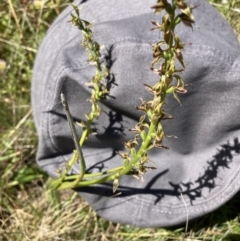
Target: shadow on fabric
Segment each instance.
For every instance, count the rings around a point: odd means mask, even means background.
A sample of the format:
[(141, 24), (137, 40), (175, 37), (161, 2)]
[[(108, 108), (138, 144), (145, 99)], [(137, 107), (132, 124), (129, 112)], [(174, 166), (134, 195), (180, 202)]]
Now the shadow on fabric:
[[(221, 145), (221, 149), (214, 155), (212, 160), (205, 163), (209, 164), (205, 167), (204, 173), (199, 175), (195, 181), (183, 182), (178, 183), (168, 182), (173, 189), (155, 189), (151, 188), (155, 182), (170, 170), (165, 170), (158, 174), (154, 176), (148, 184), (143, 188), (128, 188), (130, 187), (120, 185), (116, 191), (121, 193), (121, 197), (124, 197), (141, 194), (150, 194), (156, 196), (155, 204), (162, 200), (161, 199), (167, 195), (174, 196), (180, 199), (181, 195), (188, 197), (192, 204), (198, 198), (202, 197), (202, 188), (207, 188), (210, 193), (216, 186), (215, 181), (218, 177), (218, 173), (221, 168), (230, 168), (229, 164), (233, 161), (233, 157), (240, 154), (240, 144), (238, 138), (235, 138), (232, 146), (228, 141), (225, 145)], [(77, 191), (94, 193), (95, 194), (100, 194), (109, 197), (113, 195), (112, 190), (112, 183), (105, 183), (100, 186), (94, 187), (94, 186), (78, 189)]]

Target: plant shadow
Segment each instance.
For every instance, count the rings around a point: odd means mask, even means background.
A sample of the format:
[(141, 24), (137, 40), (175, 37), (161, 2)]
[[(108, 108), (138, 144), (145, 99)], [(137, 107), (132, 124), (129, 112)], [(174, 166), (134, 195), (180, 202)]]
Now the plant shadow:
[[(205, 162), (208, 164), (203, 174), (201, 174), (197, 177), (195, 181), (183, 182), (176, 183), (172, 182), (168, 182), (172, 189), (164, 188), (163, 189), (157, 188), (152, 188), (155, 183), (164, 175), (169, 171), (168, 169), (161, 172), (154, 176), (148, 183), (144, 188), (135, 188), (121, 185), (118, 187), (118, 191), (121, 192), (121, 196), (124, 197), (141, 194), (150, 194), (155, 195), (156, 199), (154, 203), (157, 204), (163, 198), (166, 196), (175, 196), (180, 200), (181, 195), (188, 197), (192, 205), (194, 201), (203, 196), (202, 191), (205, 188), (207, 188), (209, 193), (216, 187), (216, 179), (219, 178), (218, 174), (221, 168), (225, 169), (225, 168), (229, 169), (229, 166), (232, 161), (234, 156), (239, 155), (240, 151), (240, 144), (238, 138), (235, 138), (232, 146), (228, 141), (225, 145), (221, 145), (221, 149), (217, 150), (217, 154), (213, 156), (213, 160)], [(81, 188), (81, 192), (87, 191), (93, 193), (98, 194), (100, 189), (104, 189), (100, 193), (105, 196), (112, 196), (112, 183), (105, 183), (96, 187), (92, 186), (92, 187)]]

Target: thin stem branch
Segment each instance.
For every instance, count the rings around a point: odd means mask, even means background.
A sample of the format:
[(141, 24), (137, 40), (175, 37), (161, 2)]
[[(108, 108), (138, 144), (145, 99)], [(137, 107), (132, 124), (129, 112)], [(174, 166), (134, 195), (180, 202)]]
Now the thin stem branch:
[(60, 98), (61, 96), (61, 101), (64, 108), (64, 110), (66, 114), (68, 122), (70, 126), (71, 131), (74, 142), (78, 157), (77, 159), (79, 160), (81, 168), (80, 173), (78, 176), (78, 177), (75, 182), (74, 180), (73, 186), (77, 183), (81, 181), (84, 175), (86, 170), (86, 166), (82, 151), (80, 146), (78, 140), (76, 129), (70, 112), (68, 104), (63, 93), (61, 93)]

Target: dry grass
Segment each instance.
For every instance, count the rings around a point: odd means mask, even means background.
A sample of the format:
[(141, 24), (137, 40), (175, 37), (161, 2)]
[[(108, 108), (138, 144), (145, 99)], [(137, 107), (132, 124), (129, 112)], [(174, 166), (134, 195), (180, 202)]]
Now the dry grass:
[[(201, 240), (240, 240), (238, 233), (240, 233), (239, 217), (240, 213), (240, 193), (228, 203), (215, 212), (191, 223), (186, 234), (184, 227), (169, 229), (142, 229), (124, 225), (114, 224), (98, 217), (94, 211), (80, 198), (73, 191), (55, 192), (47, 191), (46, 184), (48, 178), (35, 164), (35, 156), (37, 140), (30, 109), (30, 88), (31, 72), (37, 48), (47, 29), (53, 20), (70, 1), (58, 0), (33, 1), (27, 0), (0, 0), (0, 7), (0, 97), (0, 176), (0, 240), (7, 241), (20, 241), (63, 240), (99, 240), (103, 241), (134, 240), (189, 240), (194, 241)], [(227, 5), (223, 5), (220, 1), (216, 0), (211, 2), (226, 16), (238, 35), (240, 37), (240, 25), (238, 21), (240, 14), (240, 1), (229, 0), (230, 10)]]
[[(222, 13), (226, 18), (232, 27), (238, 37), (239, 43), (240, 41), (240, 23), (239, 19), (240, 13), (240, 0), (227, 0), (227, 3), (226, 0), (214, 0), (216, 1), (210, 0), (209, 2), (218, 9), (218, 11)], [(225, 4), (222, 3), (226, 2), (225, 3)]]

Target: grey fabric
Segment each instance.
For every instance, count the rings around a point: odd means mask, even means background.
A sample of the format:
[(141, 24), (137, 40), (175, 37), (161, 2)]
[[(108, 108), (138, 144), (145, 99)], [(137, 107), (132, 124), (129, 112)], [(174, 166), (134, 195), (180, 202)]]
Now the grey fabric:
[[(182, 107), (172, 97), (168, 98), (165, 110), (174, 116), (173, 120), (164, 122), (165, 134), (176, 135), (178, 139), (166, 138), (164, 144), (169, 146), (170, 150), (153, 150), (150, 154), (150, 159), (157, 165), (157, 169), (148, 171), (143, 183), (130, 176), (121, 177), (118, 197), (112, 197), (112, 183), (107, 183), (77, 190), (82, 197), (97, 211), (99, 215), (114, 222), (124, 223), (142, 227), (164, 227), (185, 223), (187, 214), (181, 194), (187, 206), (189, 219), (193, 219), (210, 212), (222, 205), (240, 190), (240, 145), (239, 141), (240, 127), (240, 106), (239, 102), (240, 84), (240, 50), (238, 41), (231, 28), (215, 9), (203, 0), (188, 1), (190, 6), (199, 5), (193, 12), (196, 22), (192, 30), (182, 25), (177, 26), (177, 33), (186, 45), (183, 53), (187, 70), (181, 74), (186, 83), (191, 83), (187, 94), (180, 96)], [(93, 27), (94, 37), (100, 44), (105, 46), (102, 52), (103, 59), (110, 68), (113, 82), (110, 95), (115, 98), (109, 98), (101, 103), (103, 112), (94, 126), (97, 130), (98, 135), (89, 137), (84, 146), (83, 150), (89, 172), (103, 170), (121, 165), (122, 161), (115, 151), (122, 151), (122, 142), (128, 140), (133, 135), (127, 130), (134, 126), (141, 114), (133, 108), (140, 104), (140, 97), (147, 100), (149, 96), (142, 83), (153, 84), (158, 78), (149, 69), (152, 58), (149, 43), (155, 43), (159, 38), (158, 31), (148, 31), (152, 27), (150, 20), (159, 20), (161, 15), (154, 15), (150, 7), (156, 2), (152, 0), (146, 1), (132, 0), (89, 0), (83, 2), (82, 17), (87, 20), (95, 22)], [(32, 107), (39, 140), (37, 159), (37, 164), (51, 176), (57, 177), (56, 170), (64, 167), (74, 148), (70, 130), (60, 100), (61, 91), (66, 94), (74, 120), (84, 119), (84, 113), (89, 113), (90, 105), (86, 100), (90, 94), (86, 84), (94, 72), (94, 68), (86, 63), (86, 52), (81, 46), (81, 33), (68, 22), (72, 8), (68, 7), (56, 20), (47, 33), (38, 51), (33, 72), (32, 87)], [(73, 167), (72, 173), (77, 173), (79, 169), (77, 165)], [(80, 137), (81, 129), (77, 128)], [(80, 0), (75, 3), (80, 5)]]

